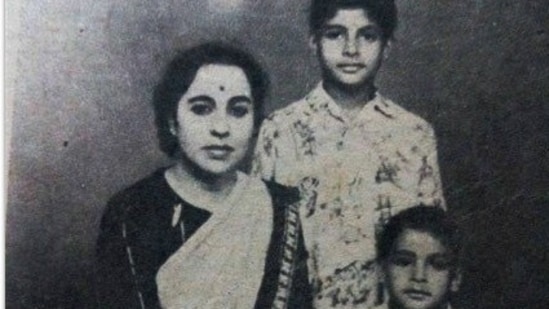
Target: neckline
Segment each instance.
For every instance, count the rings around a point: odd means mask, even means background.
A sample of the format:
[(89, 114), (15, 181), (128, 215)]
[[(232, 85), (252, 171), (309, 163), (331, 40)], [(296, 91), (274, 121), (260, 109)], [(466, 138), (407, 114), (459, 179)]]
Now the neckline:
[(232, 204), (239, 198), (245, 188), (246, 188), (249, 181), (249, 176), (237, 170), (237, 179), (233, 187), (224, 199), (220, 201), (216, 201), (207, 198), (197, 192), (192, 192), (187, 188), (178, 185), (177, 180), (175, 180), (172, 174), (168, 172), (169, 168), (162, 173), (162, 176), (167, 183), (169, 188), (181, 199), (195, 207), (205, 210), (213, 214), (218, 213), (224, 208), (228, 208)]

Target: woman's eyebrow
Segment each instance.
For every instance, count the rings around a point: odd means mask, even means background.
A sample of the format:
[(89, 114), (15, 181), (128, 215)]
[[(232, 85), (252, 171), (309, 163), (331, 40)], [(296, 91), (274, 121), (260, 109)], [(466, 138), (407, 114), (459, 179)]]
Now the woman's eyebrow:
[(199, 96), (192, 97), (187, 100), (187, 102), (193, 104), (191, 103), (202, 102), (215, 103), (215, 100), (212, 98), (206, 95), (197, 95)]
[(240, 95), (242, 96), (237, 96), (230, 98), (228, 104), (232, 105), (233, 104), (240, 103), (242, 102), (252, 104), (252, 100), (247, 96), (246, 96)]

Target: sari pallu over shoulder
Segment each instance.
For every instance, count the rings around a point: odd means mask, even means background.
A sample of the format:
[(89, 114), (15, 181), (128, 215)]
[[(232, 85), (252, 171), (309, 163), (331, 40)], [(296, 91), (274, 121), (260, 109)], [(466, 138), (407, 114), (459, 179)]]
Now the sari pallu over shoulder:
[(177, 251), (168, 260), (160, 269), (156, 278), (159, 298), (163, 308), (306, 308), (308, 284), (307, 280), (306, 257), (300, 230), (297, 206), (294, 202), (298, 200), (296, 191), (271, 183), (266, 184), (254, 178), (248, 178), (246, 186), (223, 212), (215, 214)]
[(261, 288), (254, 308), (296, 308), (303, 309), (312, 308), (312, 291), (309, 283), (307, 263), (308, 255), (306, 251), (299, 216), (299, 207), (301, 201), (299, 191), (295, 188), (283, 186), (274, 182), (265, 182), (272, 198), (273, 208), (273, 229), (271, 237), (271, 242), (265, 263), (264, 276)]

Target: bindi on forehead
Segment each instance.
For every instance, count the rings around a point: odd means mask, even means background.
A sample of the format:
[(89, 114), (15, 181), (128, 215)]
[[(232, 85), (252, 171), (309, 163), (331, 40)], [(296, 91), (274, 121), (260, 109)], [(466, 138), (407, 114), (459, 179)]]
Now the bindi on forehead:
[(220, 91), (225, 91), (225, 86), (224, 85), (220, 85), (219, 88)]

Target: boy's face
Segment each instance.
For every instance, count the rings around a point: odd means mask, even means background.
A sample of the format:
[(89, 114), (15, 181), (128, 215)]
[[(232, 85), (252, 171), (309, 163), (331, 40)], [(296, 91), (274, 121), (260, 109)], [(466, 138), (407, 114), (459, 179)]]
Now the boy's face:
[(329, 19), (322, 30), (315, 37), (311, 38), (311, 47), (316, 50), (323, 73), (324, 81), (332, 81), (348, 87), (355, 87), (374, 82), (375, 77), (380, 66), (386, 49), (386, 45), (383, 39), (381, 30), (376, 23), (369, 19), (365, 11), (359, 8), (339, 9), (333, 18)]
[(391, 254), (385, 264), (385, 279), (389, 293), (391, 302), (396, 308), (411, 309), (428, 309), (443, 308), (447, 304), (449, 292), (458, 290), (460, 277), (451, 271), (451, 257), (448, 251), (442, 243), (427, 232), (406, 229), (398, 238)]

